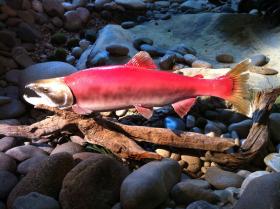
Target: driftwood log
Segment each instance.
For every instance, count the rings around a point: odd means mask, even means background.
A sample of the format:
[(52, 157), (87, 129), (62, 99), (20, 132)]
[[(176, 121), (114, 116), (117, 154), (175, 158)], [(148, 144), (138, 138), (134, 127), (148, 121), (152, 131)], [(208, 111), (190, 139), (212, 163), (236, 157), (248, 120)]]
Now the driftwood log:
[(159, 145), (165, 145), (178, 148), (185, 148), (199, 150), (204, 150), (206, 160), (212, 161), (227, 166), (237, 166), (246, 163), (255, 158), (257, 154), (265, 148), (269, 140), (268, 121), (268, 116), (273, 104), (280, 92), (280, 88), (269, 91), (258, 93), (255, 100), (255, 111), (253, 117), (254, 123), (252, 127), (245, 143), (240, 147), (238, 152), (233, 154), (229, 154), (225, 152), (227, 149), (238, 146), (234, 140), (215, 137), (210, 137), (206, 135), (196, 133), (179, 131), (172, 131), (168, 129), (160, 128), (155, 128), (143, 126), (132, 126), (121, 124), (105, 118), (99, 117), (92, 118), (76, 114), (68, 110), (60, 110), (44, 106), (38, 106), (37, 108), (48, 110), (56, 114), (31, 125), (14, 125), (0, 124), (0, 135), (18, 137), (22, 137), (30, 139), (38, 139), (47, 138), (54, 135), (63, 133), (63, 131), (72, 131), (73, 127), (81, 133), (84, 137), (85, 142), (102, 146), (108, 149), (114, 154), (122, 158), (127, 158), (139, 160), (142, 159), (161, 159), (161, 156), (155, 153), (144, 150), (137, 142), (147, 142)]

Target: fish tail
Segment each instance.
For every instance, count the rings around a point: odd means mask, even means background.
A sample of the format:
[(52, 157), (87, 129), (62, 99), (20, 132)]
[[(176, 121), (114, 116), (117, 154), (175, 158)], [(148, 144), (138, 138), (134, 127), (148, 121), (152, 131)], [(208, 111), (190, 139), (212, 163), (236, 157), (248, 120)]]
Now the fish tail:
[(250, 103), (248, 99), (249, 95), (249, 91), (248, 87), (247, 82), (249, 78), (249, 74), (248, 73), (244, 74), (241, 74), (244, 72), (248, 70), (248, 69), (251, 65), (251, 61), (250, 59), (246, 59), (235, 66), (232, 70), (228, 72), (225, 76), (226, 77), (232, 80), (233, 84), (232, 92), (231, 95), (226, 98), (225, 99), (232, 103), (238, 112), (248, 115), (250, 111)]

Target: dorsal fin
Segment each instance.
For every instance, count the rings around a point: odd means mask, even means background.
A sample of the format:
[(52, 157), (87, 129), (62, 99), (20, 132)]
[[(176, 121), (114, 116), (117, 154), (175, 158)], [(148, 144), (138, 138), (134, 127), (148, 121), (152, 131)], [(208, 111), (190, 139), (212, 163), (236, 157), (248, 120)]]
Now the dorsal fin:
[(127, 64), (124, 64), (127, 66), (131, 66), (147, 68), (152, 69), (157, 69), (157, 67), (148, 53), (144, 51), (142, 51), (138, 52)]

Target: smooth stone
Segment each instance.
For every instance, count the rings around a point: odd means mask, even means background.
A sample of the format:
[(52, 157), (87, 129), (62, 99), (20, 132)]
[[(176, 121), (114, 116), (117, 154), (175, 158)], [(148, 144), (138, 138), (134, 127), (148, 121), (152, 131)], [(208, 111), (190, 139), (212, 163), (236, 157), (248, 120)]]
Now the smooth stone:
[(26, 110), (24, 104), (20, 101), (16, 99), (12, 99), (12, 101), (10, 103), (6, 104), (0, 106), (0, 119), (5, 119), (16, 118), (24, 114)]
[(183, 120), (179, 118), (171, 116), (167, 116), (169, 117), (164, 118), (164, 127), (172, 130), (185, 130), (185, 124)]
[(216, 167), (212, 167), (208, 168), (206, 173), (205, 175), (205, 179), (212, 185), (216, 188), (219, 189), (224, 189), (228, 187), (233, 187), (240, 188), (244, 179), (240, 176), (232, 172), (226, 171), (223, 170)]
[(188, 209), (218, 209), (220, 208), (216, 206), (211, 204), (206, 201), (202, 200), (200, 200), (195, 202), (194, 202), (190, 204), (185, 208)]
[(206, 9), (207, 9), (207, 1), (203, 0), (191, 0), (187, 1), (181, 4), (180, 7), (181, 10), (186, 11), (197, 12), (202, 11)]
[(45, 155), (37, 156), (35, 156), (31, 158), (25, 160), (20, 163), (17, 168), (17, 172), (23, 175), (25, 175), (29, 172), (35, 170), (40, 167), (42, 163), (48, 159), (49, 158)]
[(207, 134), (211, 132), (212, 132), (216, 135), (214, 136), (220, 136), (222, 134), (222, 130), (213, 122), (212, 121), (208, 121), (205, 127), (205, 131), (204, 129), (205, 134)]
[(170, 6), (170, 2), (168, 1), (157, 1), (153, 4), (157, 7), (169, 7)]
[(81, 20), (80, 13), (78, 11), (74, 10), (70, 11), (69, 11), (64, 14), (65, 23), (64, 26), (66, 30), (71, 31), (76, 31), (81, 29), (83, 25), (82, 22), (82, 18)]
[(190, 131), (192, 132), (199, 133), (203, 133), (201, 129), (197, 127), (193, 127), (193, 129), (192, 127)]
[(6, 171), (1, 170), (0, 173), (0, 199), (2, 200), (6, 198), (15, 186), (17, 184), (18, 180), (16, 176), (13, 173)]
[[(0, 152), (4, 152), (16, 146), (17, 146), (19, 141), (16, 138), (12, 137), (4, 137), (0, 139)], [(1, 122), (0, 124), (2, 124)]]
[[(251, 172), (247, 170), (239, 170), (236, 174), (241, 176), (242, 177), (246, 179), (252, 172)], [(244, 181), (245, 183), (245, 180)]]
[(0, 171), (5, 170), (3, 171), (8, 171), (14, 173), (16, 171), (17, 165), (15, 160), (9, 156), (4, 153), (0, 152)]
[(280, 113), (271, 113), (269, 117), (269, 124), (270, 132), (272, 140), (276, 143), (280, 143), (280, 134), (279, 130), (280, 124)]
[(186, 120), (186, 128), (189, 129), (194, 128), (196, 120), (196, 118), (192, 115), (187, 115)]
[(33, 27), (28, 24), (24, 22), (23, 22), (19, 24), (16, 31), (17, 35), (22, 41), (30, 43), (34, 43), (42, 38), (42, 36), (41, 32), (34, 27)]
[[(174, 54), (167, 54), (162, 57), (161, 57), (159, 61), (159, 65), (162, 70), (171, 70), (175, 63), (176, 59), (176, 55)], [(154, 52), (154, 56), (160, 56), (159, 54), (155, 53)], [(148, 45), (144, 45), (147, 49), (147, 46), (150, 46)], [(142, 45), (141, 44), (141, 49), (143, 50), (142, 46), (144, 46)], [(153, 46), (148, 47), (150, 48)], [(153, 56), (152, 53), (151, 55)]]
[(170, 151), (165, 149), (156, 149), (155, 152), (161, 156), (165, 158), (169, 158), (171, 155)]
[(106, 49), (109, 53), (109, 55), (114, 56), (127, 56), (129, 52), (129, 49), (125, 46), (123, 45), (113, 44), (108, 46), (107, 45)]
[(276, 172), (280, 172), (280, 154), (278, 153), (271, 153), (265, 157), (264, 160), (265, 164), (274, 171)]
[(111, 0), (95, 0), (95, 7), (98, 9), (104, 8), (102, 7), (107, 3), (109, 3), (113, 1)]
[(21, 66), (25, 68), (29, 66), (34, 64), (33, 60), (32, 59), (29, 55), (27, 51), (22, 47), (16, 47), (12, 49), (12, 56), (15, 61)]
[(109, 59), (109, 53), (106, 51), (102, 51), (98, 52), (91, 60), (90, 59), (88, 65), (91, 66), (101, 66), (106, 64), (106, 63)]
[(276, 148), (276, 152), (280, 153), (280, 144), (277, 144), (275, 148)]
[(145, 51), (149, 53), (152, 57), (156, 57), (163, 56), (164, 54), (163, 50), (160, 49), (154, 46), (147, 44), (142, 44), (140, 47), (141, 51)]
[(181, 159), (187, 163), (188, 165), (186, 169), (188, 172), (193, 173), (197, 173), (200, 169), (202, 165), (200, 158), (195, 156), (187, 155), (181, 155)]
[(262, 66), (266, 65), (269, 61), (269, 58), (266, 56), (262, 54), (259, 54), (255, 55), (251, 57), (250, 58), (253, 65), (258, 66)]
[(133, 45), (136, 49), (140, 51), (141, 50), (140, 46), (141, 48), (141, 45), (145, 44), (149, 45), (153, 45), (153, 40), (148, 38), (142, 37), (138, 38), (137, 38), (133, 40)]
[(236, 131), (241, 138), (246, 138), (248, 135), (251, 127), (253, 123), (251, 119), (249, 119), (236, 123), (232, 123), (228, 128), (229, 131)]
[(83, 147), (80, 145), (76, 143), (72, 142), (66, 142), (68, 143), (64, 143), (60, 145), (57, 145), (53, 151), (52, 150), (51, 155), (59, 153), (66, 152), (72, 155), (83, 151)]
[(183, 43), (179, 44), (175, 44), (177, 45), (171, 47), (171, 51), (173, 51), (182, 55), (191, 54), (195, 55), (196, 53), (196, 51), (191, 47), (190, 47), (187, 45)]
[(84, 50), (89, 47), (90, 43), (91, 42), (85, 39), (82, 39), (81, 41), (80, 39), (79, 46)]
[(247, 176), (243, 182), (241, 186), (240, 193), (241, 195), (243, 192), (251, 181), (254, 179), (264, 175), (271, 174), (267, 171), (256, 171), (252, 173)]
[(101, 154), (90, 152), (80, 152), (75, 154), (74, 153), (73, 157), (76, 162), (78, 162), (86, 160), (93, 157), (96, 157)]
[(234, 58), (231, 54), (227, 54), (223, 53), (225, 54), (220, 54), (216, 56), (216, 60), (219, 62), (224, 63), (233, 63), (234, 62)]
[(191, 54), (185, 54), (184, 56), (184, 60), (187, 65), (191, 66), (193, 65), (191, 64), (197, 60), (197, 57), (195, 55)]
[(46, 152), (34, 146), (30, 145), (23, 145), (21, 146), (15, 147), (6, 151), (6, 154), (15, 159), (19, 161), (23, 161), (30, 158), (37, 156), (46, 156)]
[(41, 1), (37, 0), (32, 0), (31, 5), (32, 3), (32, 9), (40, 13), (43, 13), (43, 6)]
[(272, 174), (269, 174), (256, 178), (250, 182), (246, 188), (243, 192), (240, 198), (237, 202), (233, 209), (258, 208), (256, 209), (280, 208), (280, 201), (279, 203), (280, 195), (280, 173), (276, 173)]
[(191, 67), (194, 68), (212, 68), (212, 65), (209, 63), (205, 61), (199, 60), (198, 59), (193, 62)]
[(64, 7), (64, 10), (68, 11), (73, 10), (77, 7), (76, 6), (69, 2), (62, 2), (62, 6)]
[(115, 0), (116, 3), (122, 6), (127, 9), (138, 10), (142, 10), (146, 9), (146, 5), (143, 0)]
[(133, 27), (137, 24), (135, 22), (131, 21), (124, 21), (126, 22), (122, 22), (121, 25), (124, 29), (128, 29)]
[(74, 65), (74, 64), (76, 60), (76, 58), (75, 57), (71, 55), (67, 55), (66, 60), (65, 61), (70, 64), (73, 65)]
[(80, 47), (74, 47), (72, 50), (71, 54), (76, 58), (79, 58), (81, 55), (83, 51), (84, 50)]
[(51, 21), (53, 24), (55, 26), (59, 28), (61, 28), (63, 25), (63, 20), (62, 22), (61, 18), (57, 17), (55, 17), (51, 19)]
[(49, 157), (44, 163), (42, 163), (40, 167), (32, 172), (30, 172), (24, 177), (21, 180), (12, 191), (9, 196), (7, 202), (8, 208), (12, 208), (14, 201), (20, 196), (26, 195), (32, 192), (37, 192), (57, 199), (62, 185), (62, 182), (67, 173), (74, 167), (74, 161), (71, 155), (67, 153), (59, 153)]
[(13, 204), (13, 209), (60, 209), (60, 205), (59, 205), (58, 201), (51, 197), (41, 194), (37, 192), (32, 192), (28, 194), (17, 198), (16, 198)]
[(58, 16), (62, 17), (64, 13), (64, 8), (60, 1), (58, 0), (43, 0), (42, 3), (44, 10), (49, 16)]
[(63, 185), (59, 197), (59, 199), (63, 209), (71, 209), (75, 208), (84, 209), (95, 208), (110, 209), (119, 199), (120, 192), (120, 187), (122, 182), (129, 173), (128, 169), (115, 159), (106, 155), (101, 155), (101, 154), (87, 159), (81, 162), (70, 171), (66, 176), (63, 181)]
[(216, 203), (219, 201), (219, 197), (211, 190), (209, 189), (210, 185), (208, 183), (208, 188), (205, 188), (204, 182), (203, 185), (199, 185), (202, 184), (194, 181), (195, 180), (187, 180), (177, 184), (172, 188), (171, 195), (172, 198), (179, 206), (180, 204), (185, 205), (189, 204), (192, 202), (199, 200), (204, 200), (211, 203)]
[(75, 10), (77, 11), (79, 15), (81, 20), (82, 20), (82, 23), (86, 24), (90, 18), (90, 13), (88, 9), (83, 7), (80, 7)]
[(146, 164), (141, 167), (130, 174), (123, 182), (121, 186), (120, 199), (121, 204), (123, 209), (152, 209), (158, 206), (166, 200), (171, 189), (180, 179), (181, 174), (180, 167), (177, 161), (167, 159), (160, 161), (154, 161)]
[(7, 72), (8, 70), (18, 68), (18, 65), (17, 64), (13, 59), (4, 57), (5, 56), (0, 56), (0, 65), (2, 66), (0, 70), (0, 75), (1, 75)]

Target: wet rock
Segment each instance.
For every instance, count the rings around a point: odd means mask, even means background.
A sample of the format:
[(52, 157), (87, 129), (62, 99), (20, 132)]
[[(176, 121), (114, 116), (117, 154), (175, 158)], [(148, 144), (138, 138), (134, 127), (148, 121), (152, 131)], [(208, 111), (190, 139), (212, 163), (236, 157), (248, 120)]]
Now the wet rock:
[(181, 159), (187, 163), (188, 165), (187, 169), (186, 169), (188, 172), (195, 173), (199, 171), (201, 167), (202, 164), (200, 158), (195, 156), (187, 155), (181, 155)]
[(280, 143), (280, 134), (279, 130), (280, 124), (280, 113), (273, 113), (271, 114), (270, 114), (269, 118), (270, 132), (272, 140), (276, 143)]
[(127, 56), (129, 52), (129, 49), (125, 46), (124, 45), (120, 45), (114, 44), (115, 45), (110, 45), (106, 47), (106, 49), (109, 53), (109, 55), (114, 56)]
[(2, 66), (0, 70), (0, 75), (4, 74), (6, 72), (11, 69), (17, 68), (18, 66), (14, 60), (10, 58), (5, 58), (7, 57), (0, 56), (0, 65)]
[(280, 172), (280, 154), (278, 153), (272, 153), (268, 155), (264, 158), (264, 160), (265, 164), (271, 169), (276, 172)]
[(110, 209), (118, 201), (119, 197), (119, 192), (121, 184), (123, 180), (128, 174), (128, 169), (121, 164), (121, 163), (114, 159), (105, 155), (95, 155), (97, 156), (88, 159), (81, 162), (73, 169), (67, 174), (63, 181), (63, 186), (59, 198), (63, 209), (70, 209), (77, 208), (82, 209), (95, 208)]
[(7, 96), (0, 96), (0, 105), (7, 104), (11, 102), (11, 98)]
[(259, 54), (255, 55), (250, 58), (253, 65), (258, 66), (262, 66), (266, 65), (269, 61), (269, 58), (262, 54)]
[(4, 153), (0, 152), (0, 171), (5, 170), (3, 171), (8, 171), (14, 173), (16, 171), (17, 165), (15, 160), (9, 156)]
[(9, 149), (6, 153), (6, 154), (15, 159), (19, 161), (23, 161), (32, 157), (39, 156), (46, 156), (46, 152), (34, 146), (30, 145), (23, 145), (21, 146), (15, 147), (11, 149)]
[(140, 47), (141, 51), (145, 51), (149, 53), (151, 55), (149, 56), (156, 57), (162, 56), (164, 55), (164, 51), (154, 46), (153, 46), (146, 44), (142, 44)]
[(83, 7), (80, 7), (75, 10), (79, 13), (80, 17), (80, 18), (84, 24), (87, 23), (90, 17), (90, 13), (89, 10)]
[(236, 131), (241, 138), (246, 138), (248, 134), (253, 123), (251, 119), (247, 119), (249, 120), (245, 120), (237, 123), (232, 123), (228, 128), (229, 131)]
[(153, 45), (153, 40), (148, 38), (142, 37), (138, 38), (137, 38), (133, 40), (133, 45), (136, 49), (140, 51), (141, 50), (140, 46), (141, 48), (141, 45), (145, 44), (149, 45)]
[(135, 22), (131, 21), (124, 21), (126, 22), (122, 22), (121, 25), (124, 29), (128, 29), (133, 27), (137, 24)]
[(189, 129), (194, 127), (195, 125), (196, 120), (194, 116), (190, 115), (187, 115), (186, 120), (186, 128)]
[(64, 143), (60, 145), (57, 145), (55, 149), (51, 152), (51, 155), (58, 153), (66, 152), (72, 155), (80, 152), (83, 151), (83, 147), (80, 145), (76, 143), (70, 142), (66, 142), (68, 143)]
[(127, 9), (131, 9), (140, 10), (146, 9), (146, 3), (145, 5), (144, 1), (140, 0), (115, 0), (116, 3), (122, 6)]
[(270, 174), (266, 175), (256, 178), (249, 183), (247, 187), (242, 194), (239, 200), (236, 204), (233, 209), (255, 208), (261, 209), (274, 208), (280, 208), (280, 201), (279, 203), (280, 196), (280, 192), (276, 192), (280, 190), (280, 173), (276, 173), (274, 174)]
[[(159, 63), (160, 68), (164, 70), (171, 70), (173, 66), (175, 63), (176, 59), (176, 55), (174, 54), (168, 54), (164, 55), (164, 56), (160, 58)], [(141, 47), (142, 49), (143, 44)], [(157, 54), (156, 54), (156, 55), (160, 56)], [(148, 46), (150, 45), (145, 45)]]
[[(219, 197), (212, 191), (211, 190), (200, 185), (196, 181), (192, 180), (187, 180), (177, 184), (172, 188), (171, 195), (172, 199), (178, 204), (186, 205), (198, 200), (204, 200), (211, 203), (216, 203), (219, 201)], [(209, 184), (208, 187), (210, 186)]]
[(5, 199), (9, 194), (13, 188), (14, 188), (18, 181), (17, 177), (13, 174), (7, 171), (0, 171), (0, 199)]
[(49, 16), (58, 16), (62, 17), (64, 13), (64, 8), (59, 0), (43, 0), (42, 3), (44, 10)]
[(25, 175), (29, 172), (33, 170), (35, 170), (39, 168), (43, 162), (47, 160), (49, 158), (45, 155), (37, 156), (35, 156), (26, 160), (22, 161), (18, 166), (17, 168), (17, 172), (23, 175)]
[[(4, 152), (18, 145), (18, 140), (16, 138), (12, 137), (4, 137), (0, 139), (0, 152)], [(1, 122), (0, 124), (2, 124)]]
[(80, 13), (77, 11), (72, 11), (74, 10), (70, 11), (69, 11), (64, 14), (65, 23), (64, 26), (66, 30), (71, 31), (76, 31), (82, 28), (83, 24), (82, 25), (82, 20), (80, 16)]
[(212, 185), (216, 188), (219, 189), (224, 189), (228, 187), (234, 187), (238, 188), (242, 186), (241, 185), (244, 179), (240, 176), (232, 172), (225, 171), (216, 167), (210, 167), (207, 171), (205, 175), (205, 179)]
[(171, 189), (180, 179), (181, 174), (179, 165), (176, 161), (172, 160), (163, 160), (159, 162), (155, 161), (151, 162), (141, 167), (137, 170), (132, 173), (126, 178), (122, 184), (121, 189), (120, 195), (121, 203), (123, 209), (128, 209), (132, 208), (137, 209), (151, 209), (156, 207), (162, 203), (166, 200)]
[(21, 66), (23, 67), (27, 67), (33, 64), (34, 64), (34, 63), (31, 57), (29, 56), (27, 51), (22, 47), (16, 47), (12, 49), (12, 56), (15, 61)]
[(74, 164), (73, 158), (70, 154), (66, 153), (59, 153), (49, 157), (40, 167), (32, 172), (29, 172), (16, 186), (9, 195), (8, 200), (8, 208), (11, 208), (16, 198), (20, 196), (26, 195), (31, 192), (36, 192), (55, 198), (57, 198), (61, 188), (62, 182), (66, 174), (73, 168)]
[(209, 63), (205, 61), (200, 60), (196, 60), (192, 63), (192, 67), (195, 68), (212, 68), (212, 65)]
[(43, 195), (37, 192), (32, 192), (26, 195), (22, 196), (21, 196), (16, 199), (13, 204), (13, 209), (60, 209), (59, 203), (53, 198), (45, 195)]
[(3, 105), (0, 106), (0, 119), (3, 119), (16, 118), (20, 116), (25, 113), (25, 108), (24, 104), (20, 101), (15, 99), (12, 99), (12, 101), (10, 103)]
[(169, 117), (164, 118), (164, 127), (172, 130), (185, 130), (185, 125), (183, 120), (179, 118), (171, 116), (167, 116)]
[(269, 174), (269, 172), (265, 171), (256, 171), (252, 173), (245, 178), (241, 186), (240, 193), (241, 195), (243, 192), (247, 187), (252, 180), (259, 177)]
[(80, 47), (74, 47), (72, 50), (71, 55), (72, 53), (72, 56), (76, 57), (74, 58), (79, 58), (81, 55), (83, 51), (84, 50)]
[(224, 63), (233, 63), (234, 62), (234, 58), (231, 54), (227, 54), (223, 53), (225, 54), (220, 54), (216, 56), (216, 60), (219, 62)]
[(189, 205), (188, 205), (186, 209), (220, 209), (216, 206), (211, 204), (206, 201), (202, 200), (194, 202)]
[(192, 66), (192, 63), (197, 60), (197, 57), (195, 55), (191, 54), (185, 54), (184, 56), (184, 60), (187, 65)]
[(26, 23), (24, 22), (21, 22), (17, 28), (17, 32), (16, 30), (18, 36), (21, 40), (25, 42), (34, 43), (42, 38), (42, 34), (34, 27), (32, 27)]

